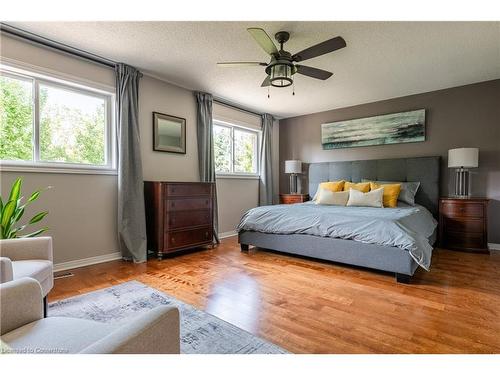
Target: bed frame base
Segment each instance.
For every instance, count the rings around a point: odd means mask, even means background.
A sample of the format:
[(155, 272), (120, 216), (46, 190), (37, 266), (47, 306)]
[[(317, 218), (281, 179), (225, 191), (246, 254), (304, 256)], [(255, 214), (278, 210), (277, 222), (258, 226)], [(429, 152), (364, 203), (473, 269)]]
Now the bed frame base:
[(390, 272), (396, 275), (396, 281), (400, 283), (409, 283), (412, 276), (418, 266), (407, 251), (394, 247), (387, 247), (371, 244), (361, 243), (356, 241), (300, 234), (289, 234), (285, 235), (248, 231), (239, 231), (239, 242), (241, 250), (246, 253), (251, 245), (263, 250), (268, 249), (313, 258)]
[(395, 273), (396, 279), (397, 282), (399, 283), (410, 284), (411, 278), (411, 276), (409, 275), (399, 273)]

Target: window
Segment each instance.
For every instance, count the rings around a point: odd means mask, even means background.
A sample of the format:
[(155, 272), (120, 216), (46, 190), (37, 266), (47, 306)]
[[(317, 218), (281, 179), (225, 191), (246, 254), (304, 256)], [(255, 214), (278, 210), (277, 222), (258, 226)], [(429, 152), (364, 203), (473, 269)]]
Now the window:
[(0, 159), (5, 167), (38, 167), (70, 169), (114, 170), (114, 163), (112, 117), (112, 93), (85, 87), (36, 73), (3, 66), (0, 66)]
[(258, 175), (258, 145), (259, 133), (256, 131), (236, 126), (231, 124), (215, 121), (213, 129), (215, 167), (217, 174), (236, 175)]

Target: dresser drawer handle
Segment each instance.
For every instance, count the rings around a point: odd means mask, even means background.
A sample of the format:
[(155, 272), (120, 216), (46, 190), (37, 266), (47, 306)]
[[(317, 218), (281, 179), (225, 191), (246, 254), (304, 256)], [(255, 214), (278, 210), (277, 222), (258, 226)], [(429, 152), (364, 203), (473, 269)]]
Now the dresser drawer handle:
[(205, 238), (208, 238), (209, 234), (207, 230), (205, 233)]
[(175, 207), (175, 202), (171, 202), (171, 207)]
[(171, 242), (174, 243), (175, 243), (175, 237), (171, 237)]

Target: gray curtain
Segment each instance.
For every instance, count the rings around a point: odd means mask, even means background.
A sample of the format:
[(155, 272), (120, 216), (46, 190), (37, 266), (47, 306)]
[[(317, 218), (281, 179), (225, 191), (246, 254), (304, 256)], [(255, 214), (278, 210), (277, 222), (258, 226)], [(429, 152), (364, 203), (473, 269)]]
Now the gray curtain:
[(219, 243), (218, 232), (218, 211), (217, 206), (216, 179), (214, 158), (213, 135), (213, 128), (212, 109), (213, 99), (212, 95), (207, 93), (198, 92), (196, 93), (197, 105), (197, 139), (198, 147), (199, 169), (200, 181), (214, 183), (214, 206), (213, 211), (214, 215), (213, 220), (213, 238), (217, 244)]
[(116, 84), (116, 125), (118, 142), (118, 236), (121, 252), (124, 259), (131, 260), (135, 262), (143, 262), (147, 260), (147, 253), (146, 230), (142, 167), (138, 115), (138, 99), (139, 81), (142, 75), (137, 69), (120, 63), (115, 66)]
[(259, 195), (259, 205), (269, 205), (273, 204), (273, 186), (272, 163), (272, 141), (273, 117), (269, 114), (263, 114), (261, 119), (262, 121), (262, 133), (260, 149), (260, 172)]

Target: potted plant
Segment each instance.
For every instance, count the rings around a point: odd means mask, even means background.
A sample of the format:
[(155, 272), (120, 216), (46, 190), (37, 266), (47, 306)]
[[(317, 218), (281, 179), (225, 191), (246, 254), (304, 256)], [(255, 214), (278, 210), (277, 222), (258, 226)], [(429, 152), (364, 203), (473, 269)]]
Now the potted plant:
[(34, 237), (46, 231), (49, 228), (45, 227), (29, 233), (25, 234), (24, 230), (29, 226), (39, 222), (48, 214), (48, 211), (39, 212), (35, 215), (24, 225), (18, 225), (23, 216), (26, 208), (29, 204), (38, 199), (41, 193), (41, 190), (33, 192), (26, 201), (21, 194), (22, 178), (17, 178), (12, 185), (9, 196), (4, 199), (0, 195), (0, 239), (23, 238)]

